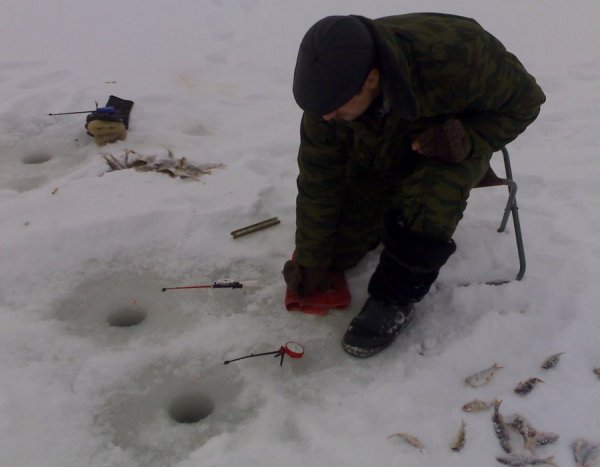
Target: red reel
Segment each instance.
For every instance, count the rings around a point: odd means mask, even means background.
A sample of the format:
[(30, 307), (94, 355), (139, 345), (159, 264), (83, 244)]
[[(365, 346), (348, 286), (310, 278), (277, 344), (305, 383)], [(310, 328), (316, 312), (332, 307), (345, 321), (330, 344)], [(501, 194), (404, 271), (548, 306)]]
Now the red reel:
[(293, 342), (288, 342), (282, 348), (284, 353), (292, 358), (298, 359), (303, 357), (304, 352), (304, 347), (301, 345), (297, 343)]

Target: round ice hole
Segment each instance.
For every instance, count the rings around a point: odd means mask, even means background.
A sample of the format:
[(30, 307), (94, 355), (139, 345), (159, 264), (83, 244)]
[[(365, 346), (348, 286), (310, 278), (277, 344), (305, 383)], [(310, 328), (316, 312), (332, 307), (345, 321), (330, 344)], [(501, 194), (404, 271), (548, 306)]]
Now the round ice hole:
[(129, 327), (137, 325), (141, 323), (146, 317), (146, 312), (138, 308), (129, 307), (127, 308), (122, 308), (112, 313), (108, 316), (107, 321), (110, 326), (119, 327)]
[(33, 154), (30, 154), (26, 156), (21, 161), (25, 164), (41, 164), (49, 161), (52, 157), (51, 155), (42, 153), (37, 153)]
[(186, 393), (181, 395), (171, 402), (168, 412), (172, 419), (178, 423), (187, 424), (194, 424), (209, 416), (214, 410), (214, 404), (211, 399), (200, 393)]

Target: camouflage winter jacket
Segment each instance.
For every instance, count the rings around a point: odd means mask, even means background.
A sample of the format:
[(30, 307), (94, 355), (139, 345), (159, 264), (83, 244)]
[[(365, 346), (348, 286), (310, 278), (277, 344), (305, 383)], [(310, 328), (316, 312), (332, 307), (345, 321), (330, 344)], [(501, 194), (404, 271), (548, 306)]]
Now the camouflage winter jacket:
[(540, 87), (515, 56), (507, 51), (501, 43), (472, 19), (442, 14), (424, 13), (387, 17), (375, 20), (359, 17), (370, 29), (377, 45), (383, 99), (379, 110), (385, 117), (372, 118), (369, 111), (354, 121), (327, 123), (320, 116), (304, 113), (301, 126), (301, 141), (298, 159), (300, 172), (298, 178), (296, 249), (298, 263), (308, 267), (331, 267), (343, 204), (348, 202), (348, 186), (363, 185), (355, 190), (377, 190), (381, 181), (400, 176), (408, 170), (404, 161), (410, 159), (412, 138), (433, 123), (455, 117), (461, 120), (472, 140), (471, 157), (491, 154), (515, 139), (537, 116), (545, 97)]

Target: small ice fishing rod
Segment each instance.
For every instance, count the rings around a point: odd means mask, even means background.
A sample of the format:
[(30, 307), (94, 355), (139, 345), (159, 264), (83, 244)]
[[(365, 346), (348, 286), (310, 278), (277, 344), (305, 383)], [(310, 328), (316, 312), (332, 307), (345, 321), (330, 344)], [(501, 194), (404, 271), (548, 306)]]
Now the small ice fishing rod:
[(262, 356), (270, 355), (274, 355), (275, 358), (280, 357), (280, 366), (282, 366), (284, 357), (286, 354), (292, 358), (297, 359), (302, 358), (304, 351), (303, 346), (297, 343), (293, 342), (289, 342), (284, 345), (286, 346), (281, 346), (278, 350), (274, 351), (255, 354), (251, 354), (246, 356), (240, 357), (230, 360), (225, 361), (224, 364), (226, 365), (232, 362), (238, 361), (244, 359)]
[(77, 114), (91, 113), (96, 112), (99, 114), (104, 115), (111, 115), (115, 113), (115, 108), (111, 106), (102, 107), (98, 107), (96, 103), (96, 108), (95, 110), (85, 111), (65, 112), (61, 113), (49, 113), (48, 116), (66, 115)]
[(169, 290), (196, 289), (220, 288), (224, 288), (237, 289), (239, 288), (256, 286), (256, 281), (246, 281), (242, 283), (238, 281), (224, 280), (220, 280), (210, 284), (196, 285), (188, 286), (168, 287), (162, 288), (162, 292)]

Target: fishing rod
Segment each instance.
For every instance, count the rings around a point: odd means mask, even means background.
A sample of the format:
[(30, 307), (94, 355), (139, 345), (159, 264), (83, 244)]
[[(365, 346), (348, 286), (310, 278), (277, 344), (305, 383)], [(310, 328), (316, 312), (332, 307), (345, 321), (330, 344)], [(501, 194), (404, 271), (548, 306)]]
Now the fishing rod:
[(217, 281), (211, 284), (204, 284), (198, 285), (184, 286), (168, 287), (162, 288), (162, 292), (170, 290), (197, 289), (208, 289), (212, 288), (217, 289), (222, 289), (226, 288), (235, 289), (240, 289), (246, 287), (254, 287), (258, 285), (258, 281), (244, 281), (244, 283), (237, 281), (233, 281), (226, 279)]
[(107, 116), (115, 113), (115, 108), (111, 106), (102, 107), (98, 107), (96, 102), (96, 110), (84, 111), (67, 112), (57, 113), (49, 113), (48, 116), (68, 115), (90, 113), (97, 112), (98, 114)]
[(275, 358), (280, 357), (280, 366), (282, 366), (284, 357), (286, 354), (292, 358), (297, 359), (302, 358), (304, 351), (304, 347), (297, 343), (293, 342), (289, 342), (284, 345), (286, 346), (281, 346), (278, 350), (269, 352), (265, 352), (256, 354), (253, 353), (249, 355), (240, 357), (230, 360), (225, 361), (224, 364), (226, 365), (230, 363), (244, 359), (262, 356), (270, 355), (274, 355)]

